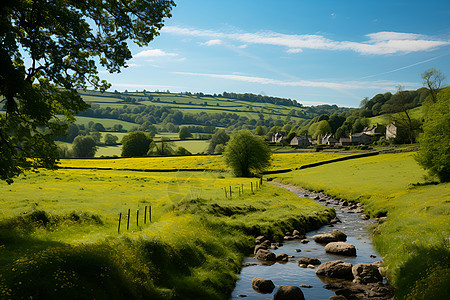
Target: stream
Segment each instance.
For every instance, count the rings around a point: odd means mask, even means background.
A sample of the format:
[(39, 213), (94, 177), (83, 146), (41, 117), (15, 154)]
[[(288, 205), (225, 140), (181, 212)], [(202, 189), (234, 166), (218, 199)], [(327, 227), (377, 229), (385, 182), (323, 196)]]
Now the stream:
[[(313, 269), (299, 267), (297, 262), (298, 258), (304, 256), (317, 258), (323, 263), (328, 261), (341, 260), (350, 263), (354, 265), (360, 263), (372, 263), (382, 259), (373, 247), (370, 233), (365, 229), (374, 221), (370, 220), (362, 220), (359, 213), (348, 213), (346, 208), (334, 203), (335, 199), (327, 200), (327, 206), (332, 207), (336, 210), (336, 217), (340, 219), (341, 223), (334, 224), (333, 227), (326, 225), (316, 230), (307, 233), (306, 236), (310, 242), (306, 244), (301, 243), (300, 240), (284, 241), (282, 246), (275, 250), (270, 250), (276, 254), (284, 253), (295, 258), (290, 258), (288, 262), (278, 262), (271, 264), (263, 263), (252, 257), (247, 257), (244, 261), (236, 286), (232, 294), (232, 299), (271, 299), (277, 290), (278, 285), (289, 285), (293, 286), (306, 285), (311, 286), (310, 288), (300, 287), (306, 299), (310, 300), (314, 299), (323, 300), (335, 295), (333, 291), (328, 290), (322, 287), (326, 284), (318, 278), (315, 273), (317, 266)], [(324, 245), (317, 243), (310, 238), (316, 234), (331, 233), (333, 229), (338, 229), (347, 235), (347, 243), (353, 244), (356, 248), (357, 253), (357, 257), (350, 257), (326, 253), (324, 249)], [(253, 290), (251, 281), (255, 277), (259, 277), (272, 280), (276, 287), (271, 294), (261, 294)], [(300, 188), (291, 186), (282, 186), (302, 197), (314, 199), (321, 194), (303, 190)], [(313, 200), (321, 204), (325, 204), (325, 201)], [(299, 248), (302, 252), (297, 252)]]

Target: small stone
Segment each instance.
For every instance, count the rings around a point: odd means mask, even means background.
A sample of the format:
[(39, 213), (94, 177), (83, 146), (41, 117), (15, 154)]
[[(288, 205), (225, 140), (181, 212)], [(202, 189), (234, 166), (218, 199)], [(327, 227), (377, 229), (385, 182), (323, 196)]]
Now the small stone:
[(306, 266), (308, 267), (307, 268), (313, 269), (316, 267), (314, 265), (310, 264)]
[(318, 259), (313, 257), (300, 257), (298, 260), (298, 264), (315, 265), (320, 265), (321, 263), (322, 262)]
[(282, 254), (278, 254), (276, 257), (276, 261), (278, 261), (287, 262), (288, 260), (288, 255), (284, 253), (280, 253)]
[(299, 241), (304, 244), (309, 243), (309, 240), (307, 239), (302, 239), (304, 240)]
[(376, 258), (377, 256), (372, 254), (368, 256), (371, 258)]
[(311, 288), (314, 286), (303, 284), (298, 285), (303, 288)]
[(256, 291), (262, 293), (272, 293), (275, 287), (274, 283), (271, 280), (257, 277), (256, 277), (252, 279), (252, 288)]
[(247, 295), (241, 294), (237, 296), (241, 298), (247, 297)]
[(370, 216), (366, 214), (361, 214), (360, 217), (362, 220), (369, 220), (370, 218)]
[(274, 295), (273, 300), (305, 300), (304, 295), (300, 288), (295, 286), (280, 285), (277, 291)]
[(307, 268), (307, 264), (299, 264), (299, 267), (303, 268)]
[(301, 252), (303, 250), (299, 249), (295, 249), (294, 251), (297, 252)]

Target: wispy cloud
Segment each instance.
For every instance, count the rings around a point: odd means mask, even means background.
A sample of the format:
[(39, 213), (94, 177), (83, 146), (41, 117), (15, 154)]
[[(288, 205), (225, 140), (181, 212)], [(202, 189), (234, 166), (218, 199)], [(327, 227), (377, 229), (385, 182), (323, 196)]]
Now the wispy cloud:
[(172, 57), (179, 56), (177, 55), (179, 54), (166, 52), (160, 49), (148, 49), (150, 50), (145, 50), (140, 52), (133, 56), (135, 58), (141, 58), (146, 57), (144, 58), (161, 57)]
[[(366, 89), (370, 88), (377, 89), (386, 89), (393, 90), (400, 83), (389, 81), (354, 81), (340, 82), (318, 81), (301, 80), (287, 81), (280, 80), (261, 77), (232, 74), (214, 74), (204, 73), (182, 72), (172, 72), (175, 74), (193, 76), (198, 76), (245, 82), (262, 84), (264, 85), (268, 84), (281, 86), (300, 87), (314, 87), (325, 88), (342, 91), (347, 90)], [(406, 86), (415, 85), (412, 83), (401, 83)]]
[(317, 34), (291, 35), (268, 31), (252, 33), (230, 33), (207, 30), (184, 28), (177, 26), (167, 26), (162, 29), (162, 32), (186, 36), (190, 36), (220, 40), (227, 39), (237, 41), (246, 44), (254, 44), (273, 45), (287, 47), (287, 53), (299, 53), (303, 49), (327, 50), (332, 51), (352, 51), (362, 54), (382, 55), (391, 54), (401, 54), (424, 51), (430, 51), (443, 46), (450, 44), (450, 41), (433, 38), (418, 34), (411, 33), (389, 32), (383, 32), (373, 33), (365, 35), (367, 40), (362, 42), (346, 41), (336, 41)]
[(213, 39), (206, 42), (200, 44), (202, 45), (209, 46), (213, 46), (220, 45), (224, 42), (223, 41), (219, 39)]
[(365, 76), (358, 79), (364, 79), (378, 76), (392, 73), (409, 68), (414, 67), (414, 66), (426, 63), (448, 55), (450, 54), (450, 52), (447, 52), (447, 53), (421, 61), (405, 66), (391, 70), (384, 72), (372, 75)]

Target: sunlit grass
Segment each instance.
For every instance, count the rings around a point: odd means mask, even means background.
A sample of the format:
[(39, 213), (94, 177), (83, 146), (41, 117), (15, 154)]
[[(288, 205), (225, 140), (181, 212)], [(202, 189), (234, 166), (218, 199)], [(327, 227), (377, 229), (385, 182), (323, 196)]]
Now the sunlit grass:
[[(423, 176), (427, 173), (420, 168), (414, 160), (411, 153), (387, 154), (336, 163), (279, 175), (279, 180), (314, 190), (320, 190), (335, 197), (364, 203), (366, 212), (374, 216), (388, 215), (388, 221), (376, 229), (374, 239), (376, 247), (385, 257), (385, 264), (389, 266), (388, 273), (392, 282), (399, 288), (398, 297), (409, 297), (409, 299), (438, 299), (449, 285), (449, 276), (437, 286), (432, 283), (437, 274), (448, 274), (450, 269), (448, 236), (450, 236), (450, 191), (450, 184), (441, 184), (415, 185), (424, 182)], [(431, 294), (423, 294), (424, 290), (429, 290)]]
[[(8, 298), (25, 298), (38, 294), (44, 298), (94, 298), (98, 299), (121, 298), (182, 299), (227, 299), (232, 291), (243, 257), (250, 252), (255, 235), (264, 234), (273, 239), (280, 239), (286, 231), (295, 228), (309, 230), (325, 222), (334, 215), (330, 210), (307, 199), (303, 199), (286, 190), (265, 184), (261, 189), (255, 190), (257, 178), (233, 178), (227, 173), (201, 172), (154, 173), (111, 170), (61, 170), (45, 171), (18, 178), (13, 185), (0, 184), (0, 283), (0, 293)], [(144, 207), (152, 205), (152, 222), (142, 223)], [(130, 229), (126, 230), (126, 211), (131, 208)], [(121, 234), (117, 232), (119, 213), (122, 213)], [(136, 224), (136, 209), (140, 209), (141, 223)], [(225, 198), (224, 187), (228, 190)], [(230, 199), (230, 186), (233, 193)]]
[[(189, 169), (227, 170), (227, 168), (221, 155), (198, 155), (200, 156), (166, 157), (127, 158), (113, 159), (63, 159), (59, 162), (61, 167), (103, 168), (122, 169), (160, 169), (164, 170)], [(273, 155), (272, 164), (269, 170), (297, 169), (304, 165), (318, 162), (331, 160), (342, 157), (349, 156), (345, 154), (323, 153), (277, 153)]]

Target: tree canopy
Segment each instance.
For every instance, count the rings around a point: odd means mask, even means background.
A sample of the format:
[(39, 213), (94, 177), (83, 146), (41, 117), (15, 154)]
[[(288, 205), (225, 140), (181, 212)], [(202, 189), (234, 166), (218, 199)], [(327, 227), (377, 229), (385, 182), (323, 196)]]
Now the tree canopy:
[(243, 177), (248, 177), (255, 173), (261, 172), (270, 166), (271, 158), (271, 152), (268, 146), (260, 136), (253, 135), (249, 130), (241, 130), (233, 134), (232, 134), (225, 148), (224, 155), (226, 164), (231, 168), (236, 176)]
[(420, 149), (415, 157), (419, 164), (425, 169), (429, 171), (431, 175), (436, 175), (441, 182), (450, 182), (450, 86), (438, 92), (435, 103), (433, 99), (425, 104), (427, 106), (427, 114), (423, 126), (423, 132), (419, 137)]
[(153, 141), (150, 135), (140, 131), (136, 131), (124, 136), (122, 140), (122, 156), (126, 157), (141, 156), (146, 156), (152, 142)]
[[(88, 87), (105, 91), (110, 85), (98, 77), (97, 65), (110, 72), (118, 72), (132, 56), (128, 44), (130, 40), (140, 46), (145, 46), (158, 35), (166, 17), (171, 17), (170, 10), (176, 4), (170, 0), (161, 1), (139, 0), (121, 1), (117, 0), (105, 1), (88, 0), (84, 1), (65, 1), (61, 0), (47, 1), (8, 0), (0, 2), (0, 103), (6, 112), (0, 115), (0, 178), (11, 183), (13, 177), (28, 169), (36, 167), (54, 168), (58, 153), (52, 136), (62, 134), (67, 126), (65, 122), (54, 122), (55, 115), (64, 115), (68, 122), (74, 121), (73, 114), (89, 108), (76, 91)], [(40, 128), (48, 128), (45, 132)]]
[(74, 141), (73, 143), (72, 150), (74, 157), (83, 158), (90, 158), (94, 157), (97, 150), (95, 139), (90, 136), (77, 136)]

